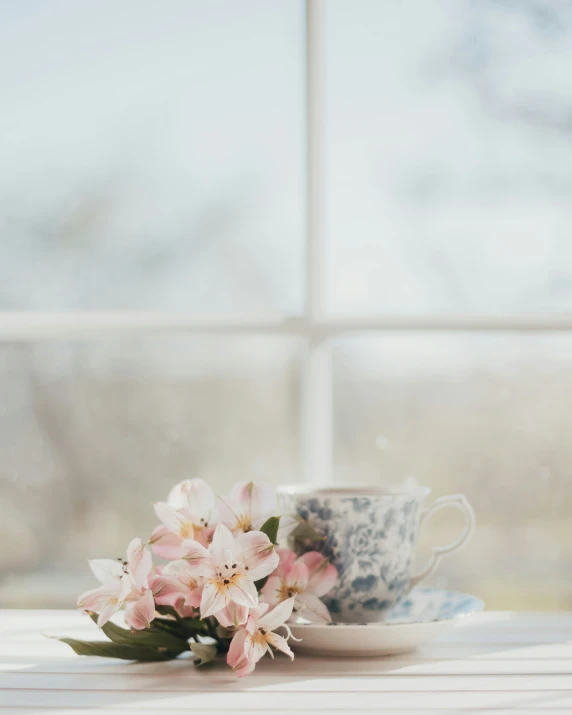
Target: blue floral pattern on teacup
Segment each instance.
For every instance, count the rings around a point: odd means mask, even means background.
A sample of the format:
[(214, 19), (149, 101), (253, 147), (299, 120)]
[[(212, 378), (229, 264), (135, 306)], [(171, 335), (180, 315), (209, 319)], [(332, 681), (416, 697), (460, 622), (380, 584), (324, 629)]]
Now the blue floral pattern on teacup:
[(421, 500), (417, 495), (403, 494), (364, 496), (297, 494), (293, 496), (295, 509), (314, 529), (325, 537), (323, 541), (305, 546), (320, 551), (335, 565), (339, 573), (339, 584), (323, 599), (335, 621), (353, 622), (382, 620), (387, 612), (408, 590), (421, 510)]

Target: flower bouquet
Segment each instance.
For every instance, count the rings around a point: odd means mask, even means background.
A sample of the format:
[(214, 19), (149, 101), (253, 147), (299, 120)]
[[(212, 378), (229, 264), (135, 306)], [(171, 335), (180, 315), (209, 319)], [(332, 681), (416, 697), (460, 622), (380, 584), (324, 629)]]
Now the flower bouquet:
[[(239, 677), (249, 674), (264, 655), (276, 649), (294, 658), (287, 640), (292, 637), (288, 622), (300, 618), (310, 622), (330, 622), (330, 614), (320, 598), (336, 584), (337, 571), (322, 554), (312, 550), (299, 556), (287, 549), (277, 547), (278, 541), (305, 528), (297, 517), (276, 514), (277, 499), (274, 490), (265, 484), (238, 481), (227, 497), (217, 497), (203, 480), (193, 479), (181, 482), (172, 489), (166, 502), (155, 503), (155, 512), (162, 523), (154, 529), (147, 545), (136, 537), (129, 544), (124, 558), (91, 560), (90, 567), (102, 585), (79, 596), (78, 606), (91, 617), (110, 640), (89, 642), (60, 637), (80, 655), (95, 655), (143, 661), (170, 660), (186, 653), (198, 666), (211, 661), (220, 653), (226, 653), (226, 661)], [(111, 617), (125, 605), (126, 629), (110, 621)], [(154, 565), (149, 547), (163, 563)]]

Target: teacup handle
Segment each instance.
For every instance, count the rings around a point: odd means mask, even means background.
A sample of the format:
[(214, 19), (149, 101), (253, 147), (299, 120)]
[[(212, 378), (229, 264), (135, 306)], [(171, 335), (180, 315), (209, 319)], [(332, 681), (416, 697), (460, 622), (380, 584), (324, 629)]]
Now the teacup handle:
[(458, 509), (465, 515), (466, 521), (464, 531), (458, 539), (450, 544), (442, 546), (435, 546), (432, 550), (432, 554), (428, 563), (420, 572), (410, 578), (409, 585), (409, 589), (415, 586), (421, 581), (429, 576), (435, 569), (438, 565), (443, 555), (454, 552), (462, 547), (472, 535), (475, 527), (475, 513), (469, 502), (463, 494), (439, 497), (428, 510), (423, 513), (420, 523), (420, 529), (435, 514), (443, 509), (450, 507)]

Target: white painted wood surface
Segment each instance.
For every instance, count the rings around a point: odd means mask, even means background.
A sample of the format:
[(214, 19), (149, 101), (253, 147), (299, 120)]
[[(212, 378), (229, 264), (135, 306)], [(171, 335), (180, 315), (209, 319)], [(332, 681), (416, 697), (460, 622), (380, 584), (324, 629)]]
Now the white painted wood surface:
[(501, 713), (572, 713), (572, 613), (546, 614), (487, 613), (477, 616), (411, 655), (375, 659), (341, 659), (298, 656), (293, 663), (283, 657), (262, 662), (253, 675), (239, 681), (223, 662), (197, 669), (188, 659), (150, 665), (76, 656), (68, 647), (41, 634), (96, 638), (99, 631), (79, 613), (68, 611), (0, 611), (0, 713), (60, 713), (68, 715), (101, 711), (113, 714), (128, 710), (153, 714), (181, 710), (210, 714), (250, 712), (297, 713), (327, 712), (436, 713), (472, 712)]

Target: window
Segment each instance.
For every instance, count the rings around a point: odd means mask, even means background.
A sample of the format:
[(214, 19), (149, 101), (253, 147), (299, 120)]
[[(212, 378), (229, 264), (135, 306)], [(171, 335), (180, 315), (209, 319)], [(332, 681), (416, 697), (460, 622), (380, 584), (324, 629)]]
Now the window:
[(401, 315), (552, 313), (572, 307), (572, 274), (562, 257), (568, 251), (571, 210), (568, 199), (572, 154), (567, 125), (571, 99), (562, 69), (572, 58), (570, 3), (437, 0), (424, 1), (328, 0), (325, 7), (327, 120), (325, 126), (327, 169), (326, 214), (328, 255), (327, 307), (337, 313), (377, 312)]
[[(563, 3), (440, 0), (289, 1), (173, 0), (167, 6), (132, 0), (83, 4), (29, 0), (2, 9), (0, 83), (5, 109), (0, 122), (0, 396), (0, 537), (15, 546), (0, 555), (0, 604), (70, 606), (76, 593), (90, 584), (84, 558), (112, 552), (136, 532), (145, 537), (155, 521), (150, 507), (179, 478), (202, 475), (221, 492), (237, 477), (274, 482), (400, 481), (412, 477), (432, 487), (435, 496), (464, 490), (477, 509), (478, 531), (467, 551), (444, 564), (432, 582), (477, 593), (493, 608), (570, 608), (570, 550), (567, 404), (572, 352), (571, 277), (567, 267), (569, 155), (567, 120), (572, 95), (563, 69), (572, 51), (572, 11)], [(426, 545), (446, 537), (455, 524), (435, 521), (423, 536)]]
[(303, 106), (300, 92), (303, 75), (303, 19), (298, 2), (249, 0), (240, 6), (227, 0), (172, 0), (165, 9), (150, 0), (89, 2), (27, 0), (3, 12), (0, 35), (5, 60), (0, 71), (0, 84), (4, 97), (0, 137), (2, 222), (3, 238), (0, 247), (0, 307), (4, 310), (142, 310), (207, 315), (255, 312), (263, 305), (276, 312), (299, 312), (302, 305), (303, 197)]

